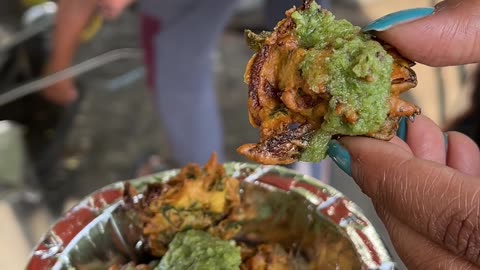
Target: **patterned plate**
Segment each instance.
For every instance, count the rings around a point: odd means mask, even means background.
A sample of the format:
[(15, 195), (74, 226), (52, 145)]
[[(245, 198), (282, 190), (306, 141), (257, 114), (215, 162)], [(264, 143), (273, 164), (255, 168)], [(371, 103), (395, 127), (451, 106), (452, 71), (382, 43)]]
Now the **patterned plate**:
[[(333, 188), (314, 179), (285, 168), (276, 166), (263, 166), (244, 163), (226, 163), (224, 166), (228, 175), (243, 180), (242, 196), (253, 198), (263, 217), (251, 222), (245, 226), (244, 235), (259, 241), (286, 241), (295, 247), (316, 249), (328, 247), (335, 241), (344, 242), (342, 250), (345, 256), (352, 255), (362, 269), (396, 269), (388, 252), (376, 231), (358, 207)], [(34, 250), (26, 270), (61, 269), (85, 269), (90, 263), (105, 264), (114, 259), (124, 261), (141, 260), (144, 255), (139, 252), (142, 241), (141, 233), (135, 229), (125, 212), (121, 210), (124, 182), (118, 182), (96, 191), (73, 208), (54, 225)], [(154, 175), (129, 181), (138, 191), (143, 191), (149, 183), (168, 181), (179, 170), (170, 170)]]

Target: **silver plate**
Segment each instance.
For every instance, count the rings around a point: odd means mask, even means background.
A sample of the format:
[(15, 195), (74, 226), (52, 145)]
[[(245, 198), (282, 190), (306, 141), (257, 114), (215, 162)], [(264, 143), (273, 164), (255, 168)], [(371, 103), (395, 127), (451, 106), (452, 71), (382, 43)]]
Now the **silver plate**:
[[(224, 166), (228, 175), (242, 180), (242, 195), (254, 199), (256, 207), (261, 207), (262, 216), (249, 221), (245, 224), (240, 236), (252, 241), (273, 241), (290, 244), (298, 249), (322, 249), (334, 242), (343, 242), (343, 247), (338, 256), (345, 256), (353, 254), (358, 263), (353, 269), (395, 269), (390, 255), (375, 229), (370, 222), (356, 205), (335, 189), (319, 181), (279, 166), (262, 166), (244, 163), (226, 163)], [(55, 224), (45, 236), (32, 254), (27, 270), (78, 268), (93, 263), (107, 263), (114, 259), (123, 261), (140, 260), (146, 255), (140, 252), (143, 243), (141, 233), (132, 225), (132, 221), (122, 208), (123, 202), (122, 198), (124, 183), (119, 182), (101, 189), (89, 196), (71, 210)], [(150, 176), (129, 181), (139, 192), (143, 191), (149, 183), (167, 182), (179, 170), (170, 170)], [(336, 265), (331, 269), (340, 269)]]

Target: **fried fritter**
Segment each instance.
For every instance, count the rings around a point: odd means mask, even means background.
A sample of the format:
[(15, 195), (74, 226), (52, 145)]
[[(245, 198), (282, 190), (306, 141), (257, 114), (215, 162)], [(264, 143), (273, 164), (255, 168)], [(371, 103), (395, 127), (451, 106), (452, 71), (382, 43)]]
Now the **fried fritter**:
[(260, 143), (242, 145), (236, 151), (254, 161), (265, 164), (289, 164), (299, 160), (317, 162), (324, 158), (329, 140), (342, 135), (367, 136), (383, 140), (391, 140), (398, 128), (398, 121), (403, 116), (412, 118), (421, 112), (419, 108), (401, 99), (399, 95), (417, 85), (416, 73), (410, 68), (415, 64), (400, 55), (393, 47), (378, 40), (344, 20), (336, 20), (330, 12), (322, 9), (312, 0), (308, 0), (299, 8), (292, 8), (286, 12), (286, 18), (279, 22), (273, 32), (263, 32), (257, 35), (250, 31), (246, 31), (247, 42), (251, 49), (255, 51), (246, 68), (245, 81), (248, 85), (248, 106), (250, 123), (255, 127), (260, 129)]
[(300, 270), (305, 269), (310, 269), (307, 263), (299, 258), (294, 256), (290, 254), (281, 246), (277, 244), (267, 244), (258, 246), (255, 255), (250, 258), (242, 265), (241, 270), (285, 270), (296, 269)]
[[(238, 209), (240, 204), (239, 181), (226, 175), (223, 166), (217, 163), (216, 155), (213, 155), (209, 162), (202, 168), (194, 163), (186, 166), (174, 177), (168, 183), (149, 186), (140, 202), (134, 204), (142, 221), (143, 234), (148, 238), (148, 246), (154, 256), (163, 256), (176, 233), (189, 229), (207, 230), (225, 219), (234, 209)], [(218, 229), (219, 237), (226, 235), (234, 234), (226, 229)], [(230, 225), (229, 230), (236, 229)]]
[[(303, 216), (307, 214), (293, 207), (288, 210), (275, 205), (288, 197), (284, 197), (281, 192), (276, 192), (256, 184), (242, 183), (242, 177), (236, 178), (229, 176), (222, 165), (218, 163), (214, 155), (204, 167), (194, 164), (187, 165), (167, 181), (150, 184), (140, 195), (131, 184), (126, 183), (124, 194), (124, 204), (122, 208), (129, 219), (128, 231), (134, 235), (141, 235), (146, 245), (137, 246), (139, 240), (134, 236), (128, 242), (133, 244), (143, 256), (157, 260), (148, 265), (138, 265), (143, 259), (124, 265), (118, 263), (112, 264), (111, 269), (163, 269), (162, 262), (170, 264), (179, 258), (184, 258), (195, 250), (198, 265), (209, 263), (210, 259), (220, 258), (228, 253), (225, 247), (234, 247), (239, 253), (235, 260), (241, 259), (240, 270), (321, 269), (331, 269), (340, 265), (342, 269), (357, 269), (358, 262), (348, 240), (341, 238), (335, 233), (312, 219), (306, 224), (297, 218), (291, 224), (292, 211)], [(298, 230), (305, 225), (309, 228)]]

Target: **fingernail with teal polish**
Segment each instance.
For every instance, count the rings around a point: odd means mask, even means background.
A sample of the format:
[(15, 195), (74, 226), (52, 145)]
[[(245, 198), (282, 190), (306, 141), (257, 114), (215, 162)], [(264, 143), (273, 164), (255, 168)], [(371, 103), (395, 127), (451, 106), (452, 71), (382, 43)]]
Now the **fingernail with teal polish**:
[(394, 13), (392, 13), (374, 21), (362, 29), (364, 32), (373, 31), (384, 31), (389, 29), (394, 26), (405, 23), (417, 20), (431, 15), (435, 13), (435, 8), (414, 8), (416, 9), (411, 9), (399, 11)]
[(338, 141), (334, 140), (331, 140), (329, 144), (328, 150), (328, 154), (337, 165), (340, 168), (346, 173), (350, 176), (351, 176), (351, 158), (348, 152)]
[(448, 152), (449, 138), (447, 133), (443, 133), (444, 139), (444, 141), (446, 152)]
[(399, 127), (397, 131), (397, 136), (403, 140), (404, 141), (406, 141), (407, 131), (407, 119), (406, 117), (402, 117), (399, 123)]

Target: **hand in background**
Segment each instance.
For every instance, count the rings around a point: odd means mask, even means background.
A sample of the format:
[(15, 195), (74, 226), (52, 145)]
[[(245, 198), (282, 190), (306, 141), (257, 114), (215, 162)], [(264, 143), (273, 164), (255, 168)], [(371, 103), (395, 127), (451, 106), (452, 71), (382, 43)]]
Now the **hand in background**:
[(113, 20), (119, 17), (123, 12), (130, 4), (134, 2), (134, 0), (99, 0), (99, 3), (98, 3), (101, 14), (107, 19), (109, 20)]

